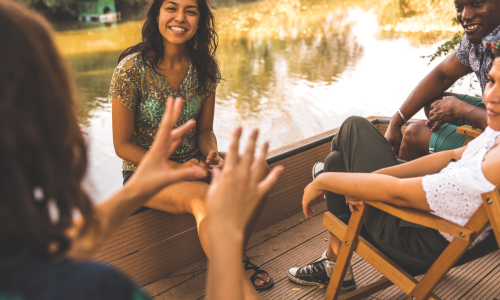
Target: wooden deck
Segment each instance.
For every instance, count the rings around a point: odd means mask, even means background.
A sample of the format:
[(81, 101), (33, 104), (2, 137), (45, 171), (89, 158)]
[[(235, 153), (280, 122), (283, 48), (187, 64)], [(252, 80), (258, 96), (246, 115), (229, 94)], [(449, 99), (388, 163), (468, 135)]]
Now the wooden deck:
[[(305, 221), (302, 213), (298, 213), (254, 234), (248, 246), (248, 254), (254, 262), (270, 273), (275, 282), (275, 288), (261, 293), (262, 298), (271, 300), (314, 299), (323, 299), (326, 288), (310, 287), (298, 285), (289, 281), (286, 274), (288, 268), (296, 266), (302, 266), (317, 259), (326, 248), (328, 235), (326, 230), (321, 226), (323, 213), (326, 209), (325, 203), (321, 203), (315, 206), (315, 217)], [(500, 250), (480, 259), (453, 269), (438, 286), (435, 293), (443, 299), (500, 299)], [(175, 272), (144, 287), (147, 292), (155, 299), (203, 299), (205, 295), (205, 283), (207, 272), (207, 260), (203, 258)], [(358, 288), (382, 277), (378, 272), (354, 253), (352, 262), (355, 278)], [(366, 299), (404, 299), (405, 295), (398, 288), (394, 286)], [(165, 252), (165, 257), (170, 254)]]

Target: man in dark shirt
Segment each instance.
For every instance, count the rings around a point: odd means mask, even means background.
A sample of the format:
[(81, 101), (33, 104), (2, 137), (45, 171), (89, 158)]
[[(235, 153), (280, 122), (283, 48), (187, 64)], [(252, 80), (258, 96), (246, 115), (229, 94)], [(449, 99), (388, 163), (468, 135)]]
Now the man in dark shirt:
[[(500, 0), (455, 0), (458, 20), (464, 29), (465, 33), (457, 50), (451, 54), (425, 77), (412, 92), (397, 112), (392, 117), (385, 136), (398, 158), (409, 161), (430, 153), (462, 147), (466, 137), (455, 133), (457, 127), (463, 125), (470, 125), (482, 129), (486, 128), (486, 112), (482, 99), (470, 96), (445, 93), (458, 79), (472, 72), (476, 74), (483, 92), (488, 81), (487, 75), (492, 65), (492, 59), (485, 54), (481, 44), (483, 37), (497, 34), (500, 30)], [(428, 120), (409, 125), (403, 138), (401, 127), (415, 114), (424, 107)]]

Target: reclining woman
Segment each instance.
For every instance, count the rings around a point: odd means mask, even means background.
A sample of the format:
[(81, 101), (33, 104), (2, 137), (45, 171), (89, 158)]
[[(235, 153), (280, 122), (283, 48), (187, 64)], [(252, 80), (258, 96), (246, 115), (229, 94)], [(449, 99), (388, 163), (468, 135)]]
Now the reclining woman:
[[(0, 222), (0, 300), (68, 300), (133, 300), (150, 299), (133, 282), (109, 266), (87, 262), (120, 226), (126, 218), (163, 188), (180, 181), (205, 177), (206, 171), (199, 167), (172, 169), (167, 160), (180, 143), (181, 137), (196, 125), (192, 119), (172, 131), (183, 108), (182, 100), (167, 100), (164, 116), (155, 141), (142, 159), (140, 165), (121, 191), (94, 207), (82, 187), (87, 161), (85, 142), (75, 115), (75, 102), (68, 72), (53, 42), (51, 28), (41, 16), (28, 10), (16, 1), (0, 0), (0, 38), (8, 47), (0, 47), (0, 57), (9, 57), (0, 61), (0, 127)], [(237, 130), (228, 157), (228, 165), (211, 186), (207, 203), (212, 226), (208, 228), (214, 259), (210, 263), (208, 299), (244, 299), (244, 282), (249, 282), (240, 264), (243, 247), (244, 230), (263, 197), (276, 180), (282, 168), (275, 168), (262, 182), (259, 175), (265, 170), (266, 143), (255, 160), (253, 154), (257, 133), (251, 135), (245, 154), (240, 159), (237, 146), (241, 130)], [(75, 220), (74, 213), (79, 213), (80, 218)]]
[[(146, 19), (142, 31), (142, 42), (125, 50), (120, 57), (111, 82), (109, 98), (112, 102), (113, 140), (116, 153), (123, 161), (124, 184), (134, 172), (153, 142), (168, 97), (181, 97), (185, 104), (177, 126), (181, 125), (190, 119), (195, 119), (197, 125), (182, 138), (181, 144), (168, 163), (172, 169), (182, 169), (200, 166), (210, 171), (215, 167), (223, 167), (224, 155), (218, 151), (216, 138), (213, 131), (216, 86), (220, 80), (220, 72), (215, 56), (217, 45), (217, 35), (214, 29), (214, 17), (208, 0), (151, 0), (146, 9)], [(210, 257), (206, 229), (206, 197), (210, 180), (209, 175), (201, 180), (191, 179), (171, 185), (152, 197), (144, 206), (174, 214), (192, 214), (196, 219), (200, 241), (206, 254)], [(248, 257), (244, 256), (243, 262), (250, 278), (246, 291), (252, 293), (249, 289), (265, 290), (271, 288), (274, 283), (267, 273), (251, 263)], [(245, 241), (248, 242), (267, 199), (267, 194), (263, 199), (246, 229)], [(269, 171), (267, 166), (259, 176), (264, 179)]]
[[(463, 226), (482, 203), (481, 194), (500, 188), (500, 83), (500, 58), (496, 58), (490, 71), (484, 94), (488, 126), (481, 135), (462, 148), (432, 154), (410, 162), (397, 165), (398, 161), (386, 139), (367, 119), (351, 117), (345, 121), (332, 143), (332, 152), (325, 161), (337, 171), (320, 174), (305, 190), (303, 197), (303, 207), (306, 217), (312, 217), (311, 205), (317, 200), (322, 200), (326, 192), (333, 192), (338, 203), (346, 201), (352, 211), (365, 200), (380, 201), (397, 206), (413, 208), (429, 212)], [(404, 269), (413, 274), (424, 274), (454, 237), (435, 230), (404, 221), (370, 206), (364, 222), (363, 229), (376, 247)], [(321, 280), (324, 284), (329, 281), (329, 277), (334, 267), (341, 240), (330, 234), (330, 246), (321, 259), (305, 267), (289, 269), (288, 275), (291, 280), (303, 284), (317, 284)], [(483, 42), (487, 54), (494, 58), (500, 56), (500, 34)], [(352, 268), (348, 268), (342, 288), (345, 291), (355, 289), (355, 284)], [(491, 230), (485, 230), (475, 241), (474, 246), (490, 234)], [(345, 221), (349, 220), (349, 214), (339, 217)]]

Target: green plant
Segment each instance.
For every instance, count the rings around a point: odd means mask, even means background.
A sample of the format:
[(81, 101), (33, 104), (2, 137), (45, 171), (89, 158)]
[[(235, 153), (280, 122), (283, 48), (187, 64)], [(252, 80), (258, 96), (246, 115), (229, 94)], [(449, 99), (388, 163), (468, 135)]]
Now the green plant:
[[(435, 60), (436, 59), (442, 56), (445, 56), (452, 51), (455, 50), (458, 45), (459, 45), (464, 33), (463, 31), (458, 31), (460, 32), (455, 33), (451, 40), (449, 40), (440, 45), (435, 53), (431, 55), (425, 56), (421, 56), (421, 58), (425, 59), (429, 59), (429, 64)], [(452, 19), (453, 26), (454, 25), (458, 25), (459, 23), (456, 17)]]

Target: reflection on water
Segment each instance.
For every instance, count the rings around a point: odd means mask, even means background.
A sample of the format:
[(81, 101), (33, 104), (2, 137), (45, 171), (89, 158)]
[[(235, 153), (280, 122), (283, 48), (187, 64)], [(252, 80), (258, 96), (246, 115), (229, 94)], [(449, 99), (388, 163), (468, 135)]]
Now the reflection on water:
[[(239, 124), (245, 128), (258, 127), (266, 139), (272, 142), (272, 149), (285, 145), (338, 126), (348, 115), (391, 115), (415, 85), (435, 64), (429, 66), (420, 56), (432, 53), (437, 43), (453, 35), (459, 29), (450, 22), (455, 13), (452, 1), (402, 0), (369, 1), (365, 0), (280, 0), (262, 1), (218, 0), (219, 8), (216, 12), (216, 26), (220, 40), (218, 53), (223, 79), (217, 90), (215, 129), (221, 151), (227, 148), (231, 128)], [(58, 45), (74, 73), (81, 110), (81, 123), (86, 126), (90, 145), (90, 176), (95, 186), (97, 199), (107, 196), (121, 185), (120, 160), (115, 156), (112, 145), (110, 106), (106, 99), (111, 77), (119, 55), (123, 50), (139, 41), (142, 22), (135, 21), (109, 25), (62, 31), (57, 34)]]

